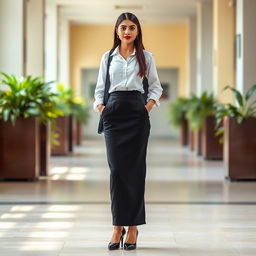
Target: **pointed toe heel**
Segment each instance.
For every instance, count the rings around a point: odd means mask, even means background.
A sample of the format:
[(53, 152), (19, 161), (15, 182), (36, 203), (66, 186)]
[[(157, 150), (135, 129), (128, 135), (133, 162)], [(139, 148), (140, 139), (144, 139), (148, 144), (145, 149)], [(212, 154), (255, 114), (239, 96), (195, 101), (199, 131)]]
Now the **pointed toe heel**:
[(138, 231), (137, 229), (136, 238), (136, 242), (134, 243), (124, 243), (124, 250), (133, 250), (137, 248), (137, 243)]
[(108, 247), (109, 250), (116, 250), (120, 248), (120, 243), (122, 248), (123, 246), (123, 242), (124, 236), (126, 233), (126, 231), (124, 227), (122, 230), (122, 234), (120, 238), (120, 241), (117, 243), (115, 243), (109, 242)]

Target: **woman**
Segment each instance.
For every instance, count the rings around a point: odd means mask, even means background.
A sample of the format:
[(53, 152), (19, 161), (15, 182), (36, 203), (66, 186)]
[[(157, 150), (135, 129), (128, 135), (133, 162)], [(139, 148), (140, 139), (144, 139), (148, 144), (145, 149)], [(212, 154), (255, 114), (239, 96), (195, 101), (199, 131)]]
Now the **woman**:
[[(129, 250), (136, 249), (136, 245), (138, 233), (137, 226), (139, 225), (146, 224), (144, 198), (146, 170), (146, 155), (148, 139), (151, 127), (149, 117), (149, 113), (153, 106), (160, 106), (159, 99), (162, 93), (162, 88), (158, 77), (156, 68), (152, 54), (144, 49), (142, 41), (142, 33), (140, 23), (135, 15), (127, 12), (120, 15), (116, 22), (114, 32), (114, 42), (112, 55), (112, 59), (109, 70), (110, 81), (109, 98), (105, 107), (103, 101), (107, 67), (108, 58), (110, 51), (106, 52), (102, 55), (95, 93), (94, 110), (100, 112), (103, 118), (104, 134), (106, 146), (108, 163), (110, 170), (110, 189), (111, 201), (112, 223), (114, 227), (112, 238), (108, 245), (108, 250), (113, 250), (123, 246), (123, 241), (126, 231), (124, 226), (129, 226), (124, 246), (124, 249)], [(149, 86), (146, 106), (142, 94), (143, 94), (143, 76), (147, 77)]]

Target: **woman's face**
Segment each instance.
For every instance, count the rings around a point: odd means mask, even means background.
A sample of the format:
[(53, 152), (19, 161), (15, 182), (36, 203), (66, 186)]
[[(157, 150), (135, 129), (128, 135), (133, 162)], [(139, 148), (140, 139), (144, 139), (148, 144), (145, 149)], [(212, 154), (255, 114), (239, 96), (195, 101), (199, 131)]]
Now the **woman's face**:
[(119, 38), (122, 42), (129, 43), (133, 42), (138, 34), (138, 28), (136, 24), (129, 20), (123, 20), (119, 25), (117, 29), (116, 30), (117, 35), (118, 33)]

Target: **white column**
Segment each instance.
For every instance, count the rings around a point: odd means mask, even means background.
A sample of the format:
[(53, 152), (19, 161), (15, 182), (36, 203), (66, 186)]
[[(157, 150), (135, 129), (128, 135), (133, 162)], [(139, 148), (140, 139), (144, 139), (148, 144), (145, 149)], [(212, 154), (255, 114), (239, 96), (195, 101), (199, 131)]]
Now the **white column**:
[[(256, 44), (256, 34), (255, 30), (256, 26), (256, 0), (237, 0), (236, 15), (236, 35), (237, 40), (236, 41), (237, 45), (236, 68), (236, 88), (242, 92), (245, 92), (251, 85), (256, 84), (256, 48), (255, 50)], [(238, 54), (240, 49), (240, 55)]]
[(213, 10), (211, 0), (206, 2), (198, 3), (197, 10), (197, 68), (197, 94), (200, 95), (203, 91), (207, 91), (212, 92), (213, 88), (213, 74), (212, 67), (213, 63), (212, 59), (213, 51)]
[(196, 93), (196, 78), (197, 66), (196, 68), (197, 62), (196, 60), (197, 56), (197, 29), (196, 24), (197, 26), (196, 20), (196, 16), (189, 18), (189, 49), (188, 60), (189, 58), (188, 65), (188, 81), (187, 96), (189, 96), (194, 93)]
[(70, 56), (69, 58), (70, 46), (69, 41), (70, 41), (69, 37), (70, 25), (69, 21), (65, 16), (60, 14), (59, 31), (58, 50), (59, 48), (58, 55), (58, 80), (65, 85), (66, 88), (70, 87), (70, 75), (69, 77), (70, 69)]
[(44, 76), (44, 0), (30, 0), (25, 2), (27, 3), (26, 10), (26, 57), (26, 74), (34, 76)]
[(57, 80), (57, 22), (57, 5), (55, 1), (53, 0), (46, 0), (45, 5), (46, 5), (45, 14), (45, 76), (47, 81)]
[(24, 54), (25, 49), (24, 44), (24, 0), (0, 0), (0, 62), (0, 71), (2, 72), (11, 73), (15, 75), (21, 76), (25, 75)]

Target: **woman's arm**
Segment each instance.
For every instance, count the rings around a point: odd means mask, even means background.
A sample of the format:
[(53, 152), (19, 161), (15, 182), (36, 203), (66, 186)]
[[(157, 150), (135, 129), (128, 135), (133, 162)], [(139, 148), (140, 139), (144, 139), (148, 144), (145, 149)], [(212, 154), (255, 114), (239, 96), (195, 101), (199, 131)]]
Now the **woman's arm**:
[(149, 86), (148, 91), (149, 91), (148, 96), (148, 100), (147, 98), (148, 103), (146, 105), (147, 110), (150, 111), (154, 105), (156, 106), (160, 106), (160, 104), (159, 100), (162, 94), (162, 92), (163, 90), (158, 76), (156, 67), (153, 55), (150, 52), (150, 55), (148, 67), (148, 82)]
[(96, 112), (101, 112), (104, 107), (103, 103), (105, 84), (106, 77), (107, 63), (107, 54), (109, 52), (104, 53), (101, 59), (99, 71), (98, 75), (97, 82), (95, 90), (94, 95), (95, 100), (93, 104), (93, 107)]

